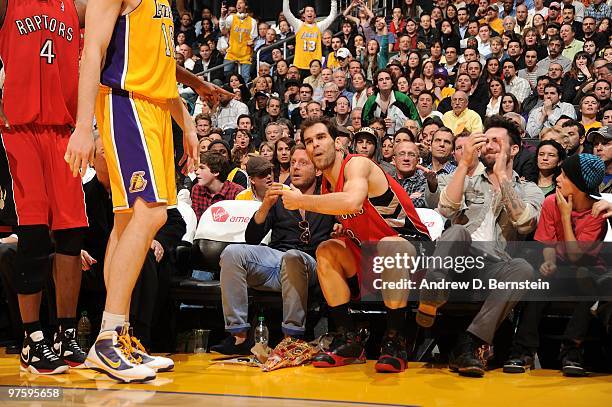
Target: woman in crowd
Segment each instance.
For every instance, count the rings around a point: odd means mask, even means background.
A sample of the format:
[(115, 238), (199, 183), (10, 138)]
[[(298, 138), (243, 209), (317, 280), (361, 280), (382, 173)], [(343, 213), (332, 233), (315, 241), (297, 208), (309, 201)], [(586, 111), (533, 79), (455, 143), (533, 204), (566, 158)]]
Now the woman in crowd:
[(364, 76), (361, 72), (358, 72), (353, 75), (352, 79), (352, 83), (355, 93), (353, 94), (351, 106), (353, 110), (357, 108), (363, 108), (367, 99), (367, 83)]
[(522, 114), (521, 105), (513, 94), (507, 93), (501, 97), (501, 102), (499, 114), (503, 115), (504, 113), (512, 112)]
[(439, 31), (440, 27), (440, 25), (444, 17), (441, 7), (436, 6), (432, 8), (431, 15), (431, 21), (432, 27)]
[(538, 33), (536, 29), (531, 26), (524, 31), (523, 39), (525, 44), (525, 49), (531, 48), (535, 48), (537, 52), (538, 60), (545, 59), (548, 55), (548, 51), (546, 45), (539, 37)]
[(283, 137), (277, 141), (274, 150), (273, 162), (274, 168), (274, 181), (277, 182), (289, 184), (290, 182), (290, 154), (291, 148), (295, 145), (295, 141), (287, 137)]
[(446, 9), (446, 19), (448, 19), (454, 27), (458, 27), (458, 12), (457, 7), (453, 4), (449, 4)]
[(379, 44), (375, 39), (368, 41), (365, 53), (361, 61), (363, 68), (366, 73), (366, 77), (368, 81), (372, 81), (374, 75), (378, 70), (386, 67), (389, 59), (388, 46), (386, 43), (387, 40), (383, 36), (383, 44)]
[(421, 76), (421, 58), (419, 53), (415, 51), (411, 51), (408, 56), (406, 67), (406, 76), (410, 83), (416, 78)]
[(251, 95), (242, 76), (237, 74), (231, 74), (228, 81), (231, 88), (234, 90), (239, 89), (241, 96), (241, 102), (246, 103), (251, 99)]
[(409, 129), (405, 127), (402, 127), (395, 132), (393, 142), (394, 140), (394, 145), (404, 141), (408, 141), (416, 143), (416, 137), (414, 133)]
[(489, 82), (493, 78), (497, 78), (501, 77), (500, 63), (498, 58), (492, 56), (487, 58), (484, 71), (482, 75), (484, 81)]
[(570, 70), (565, 74), (562, 82), (563, 86), (562, 95), (562, 101), (571, 103), (575, 98), (577, 93), (582, 86), (593, 78), (593, 64), (588, 54), (583, 51), (579, 51), (575, 56), (572, 62)]
[(539, 14), (535, 14), (533, 17), (532, 22), (532, 26), (535, 31), (538, 40), (542, 42), (545, 42), (547, 38), (546, 33), (546, 22), (543, 16)]
[[(372, 28), (370, 22), (374, 19), (374, 15), (370, 9), (363, 0), (356, 1), (352, 1), (344, 11), (343, 14), (344, 18), (354, 24), (356, 28), (356, 32), (361, 34), (368, 40), (374, 37), (374, 32)], [(354, 7), (358, 7), (357, 18), (350, 14)]]
[(275, 147), (274, 143), (266, 141), (264, 141), (260, 144), (259, 148), (259, 152), (258, 150), (259, 155), (263, 157), (271, 162), (273, 161)]
[(566, 151), (557, 141), (551, 140), (546, 140), (539, 143), (535, 155), (538, 171), (538, 178), (537, 183), (546, 197), (556, 191), (556, 178), (560, 175), (561, 171), (560, 167), (566, 155)]
[(600, 104), (597, 98), (592, 94), (588, 94), (583, 96), (580, 102), (579, 106), (581, 117), (580, 121), (584, 127), (586, 132), (593, 128), (597, 128), (602, 127), (602, 123), (597, 120), (597, 116), (599, 109)]
[(438, 66), (442, 65), (446, 63), (446, 59), (445, 58), (442, 54), (442, 45), (440, 41), (436, 40), (431, 44), (429, 55), (429, 58), (426, 60), (433, 62), (434, 66)]
[[(406, 22), (404, 16), (400, 7), (395, 7), (392, 12), (392, 19), (389, 25), (388, 30), (396, 36), (396, 38), (399, 38), (399, 34), (405, 31)], [(393, 48), (393, 52), (399, 52), (399, 41), (396, 41)]]
[(500, 113), (500, 108), (502, 100), (505, 95), (505, 88), (502, 80), (496, 77), (492, 77), (489, 81), (488, 87), (490, 99), (486, 109), (486, 116), (489, 117)]
[(422, 8), (418, 5), (416, 0), (404, 0), (402, 5), (403, 9), (403, 14), (405, 18), (414, 20), (419, 18), (423, 12)]
[(410, 84), (404, 75), (403, 75), (398, 78), (396, 84), (398, 92), (399, 91), (407, 95), (409, 94), (410, 88)]
[(421, 77), (425, 83), (425, 90), (429, 91), (431, 92), (435, 86), (434, 81), (434, 72), (435, 66), (432, 61), (428, 61), (423, 64), (422, 70)]
[(440, 36), (440, 40), (442, 48), (446, 49), (446, 47), (451, 46), (455, 48), (456, 50), (460, 50), (460, 39), (459, 35), (455, 29), (453, 23), (448, 19), (444, 19), (441, 23)]
[(393, 157), (394, 141), (393, 137), (389, 135), (385, 135), (382, 139), (382, 147), (381, 151), (382, 153), (382, 160), (389, 163), (392, 162)]
[(358, 60), (360, 61), (362, 57), (365, 53), (366, 44), (365, 37), (361, 34), (356, 34), (354, 38), (354, 44), (355, 52), (354, 59)]

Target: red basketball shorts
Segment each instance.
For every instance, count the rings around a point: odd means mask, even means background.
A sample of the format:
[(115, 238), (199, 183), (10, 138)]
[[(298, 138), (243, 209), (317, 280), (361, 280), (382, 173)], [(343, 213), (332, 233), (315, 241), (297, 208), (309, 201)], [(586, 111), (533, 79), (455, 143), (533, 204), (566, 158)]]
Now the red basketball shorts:
[(52, 230), (57, 230), (84, 227), (88, 226), (81, 177), (73, 177), (64, 158), (71, 132), (67, 126), (46, 126), (31, 124), (13, 127), (9, 132), (3, 132), (2, 136), (12, 181), (12, 188), (18, 225), (47, 225)]

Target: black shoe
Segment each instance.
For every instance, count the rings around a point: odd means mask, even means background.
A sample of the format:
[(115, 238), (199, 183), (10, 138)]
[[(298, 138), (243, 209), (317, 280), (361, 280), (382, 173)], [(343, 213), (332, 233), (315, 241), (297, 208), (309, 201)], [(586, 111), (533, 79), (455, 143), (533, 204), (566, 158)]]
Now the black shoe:
[(408, 357), (406, 349), (406, 341), (402, 336), (395, 333), (389, 333), (383, 338), (380, 357), (375, 365), (376, 371), (381, 373), (388, 372), (394, 373), (403, 372), (407, 367), (407, 363)]
[(20, 357), (20, 369), (23, 371), (38, 374), (57, 374), (66, 372), (69, 368), (68, 365), (53, 352), (52, 348), (39, 330), (33, 334), (37, 341), (33, 340), (29, 334), (24, 339)]
[(504, 363), (503, 370), (504, 373), (524, 373), (531, 369), (534, 369), (535, 361), (534, 357), (534, 353), (524, 347), (520, 345), (515, 344), (512, 349), (510, 355), (509, 359)]
[(320, 353), (315, 356), (312, 363), (314, 367), (324, 368), (344, 366), (351, 364), (361, 364), (366, 362), (365, 347), (368, 337), (367, 332), (362, 330), (358, 333), (351, 332), (335, 334), (330, 346), (328, 350)]
[(87, 355), (79, 346), (76, 340), (76, 330), (73, 328), (62, 331), (55, 332), (54, 338), (53, 351), (71, 368), (85, 368), (85, 362)]
[(230, 335), (217, 345), (211, 346), (210, 351), (218, 353), (225, 355), (239, 355), (237, 356), (250, 355), (251, 353), (251, 349), (254, 345), (254, 341), (251, 335), (247, 335), (246, 340), (240, 344), (236, 345), (236, 338), (232, 335)]
[(565, 376), (576, 377), (583, 377), (589, 375), (583, 365), (583, 356), (582, 349), (574, 343), (565, 342), (562, 346), (560, 355), (561, 361), (561, 370)]
[(449, 354), (449, 367), (451, 371), (457, 372), (461, 375), (472, 377), (481, 377), (485, 374), (486, 364), (484, 342), (470, 334), (467, 333), (462, 336), (457, 345)]

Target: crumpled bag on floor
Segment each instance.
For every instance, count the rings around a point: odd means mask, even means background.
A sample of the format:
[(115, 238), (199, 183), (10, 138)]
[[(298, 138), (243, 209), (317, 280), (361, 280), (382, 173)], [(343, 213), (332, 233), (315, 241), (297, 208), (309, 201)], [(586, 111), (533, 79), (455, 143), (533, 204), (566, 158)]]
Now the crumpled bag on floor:
[(277, 345), (271, 353), (262, 367), (263, 372), (267, 372), (287, 367), (299, 366), (313, 359), (315, 355), (321, 352), (319, 348), (299, 339), (287, 337)]

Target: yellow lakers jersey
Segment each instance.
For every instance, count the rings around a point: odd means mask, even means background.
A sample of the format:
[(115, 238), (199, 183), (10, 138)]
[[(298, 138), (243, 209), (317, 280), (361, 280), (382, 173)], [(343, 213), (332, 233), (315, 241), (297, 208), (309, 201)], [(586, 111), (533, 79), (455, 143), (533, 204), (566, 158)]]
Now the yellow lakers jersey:
[(120, 16), (117, 21), (107, 51), (104, 66), (101, 75), (101, 84), (114, 89), (121, 89), (156, 100), (165, 100), (178, 97), (178, 93), (176, 81), (176, 62), (174, 58), (174, 24), (169, 0), (141, 0), (140, 4), (128, 14)]
[(247, 44), (251, 39), (251, 33), (254, 21), (251, 16), (247, 16), (243, 19), (240, 19), (237, 14), (234, 14), (230, 29), (229, 42), (229, 46), (226, 57), (227, 60), (238, 62), (242, 64), (247, 64), (251, 63), (252, 51), (252, 47)]
[(322, 58), (321, 33), (316, 24), (312, 25), (302, 24), (296, 35), (296, 43), (295, 50), (294, 65), (300, 69), (309, 69), (309, 65), (311, 61), (316, 59), (320, 61)]

